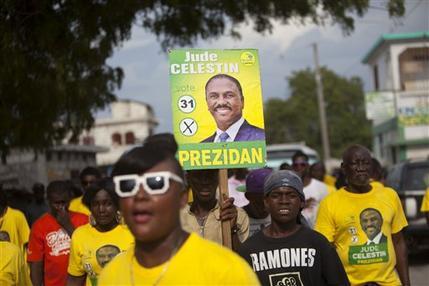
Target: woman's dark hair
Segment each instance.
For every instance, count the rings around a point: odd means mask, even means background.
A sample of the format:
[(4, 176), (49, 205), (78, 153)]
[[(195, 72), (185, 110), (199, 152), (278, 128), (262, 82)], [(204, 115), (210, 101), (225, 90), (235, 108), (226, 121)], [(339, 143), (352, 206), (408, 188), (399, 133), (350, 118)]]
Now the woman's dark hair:
[(82, 200), (83, 204), (89, 208), (90, 208), (92, 202), (98, 192), (102, 190), (106, 191), (110, 197), (114, 205), (119, 209), (119, 198), (114, 189), (114, 184), (111, 178), (104, 178), (89, 186), (83, 196)]
[[(173, 144), (169, 144), (168, 147), (158, 144), (159, 140), (154, 140), (150, 137), (148, 137), (143, 146), (136, 147), (121, 156), (119, 160), (113, 165), (112, 176), (131, 174), (141, 174), (163, 161), (169, 160), (173, 164), (175, 173), (184, 180), (184, 175), (183, 170), (176, 158), (175, 159), (173, 150), (178, 148), (173, 146)], [(165, 144), (168, 141), (164, 141)]]
[(171, 153), (173, 156), (177, 153), (178, 146), (172, 133), (160, 133), (159, 134), (155, 134), (146, 138), (143, 143), (143, 145), (149, 144), (148, 145), (156, 146), (163, 151)]

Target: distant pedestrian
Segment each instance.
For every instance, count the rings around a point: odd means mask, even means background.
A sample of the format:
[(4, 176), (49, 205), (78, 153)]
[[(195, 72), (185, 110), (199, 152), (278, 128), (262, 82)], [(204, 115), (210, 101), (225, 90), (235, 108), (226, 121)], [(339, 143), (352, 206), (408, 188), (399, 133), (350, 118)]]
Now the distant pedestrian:
[(303, 183), (304, 189), (303, 189), (305, 196), (305, 206), (302, 213), (311, 228), (315, 227), (314, 226), (319, 205), (322, 200), (328, 193), (326, 185), (322, 182), (311, 177), (310, 171), (309, 158), (306, 154), (301, 151), (297, 151), (292, 158), (292, 165), (293, 171), (297, 173), (300, 177)]
[(328, 194), (332, 193), (332, 192), (336, 191), (335, 185), (335, 181), (334, 177), (326, 175), (326, 168), (324, 164), (325, 163), (318, 161), (320, 162), (313, 163), (310, 167), (310, 173), (311, 177), (325, 184), (327, 188)]
[(253, 235), (263, 229), (271, 223), (271, 218), (264, 204), (264, 182), (266, 178), (272, 173), (272, 169), (266, 168), (262, 168), (253, 170), (249, 173), (246, 179), (245, 190), (245, 195), (250, 204), (243, 207), (247, 214), (249, 218), (249, 237)]
[(28, 207), (28, 211), (29, 221), (30, 226), (40, 217), (44, 214), (49, 210), (45, 197), (45, 186), (41, 183), (35, 183), (32, 188), (32, 191), (33, 199), (31, 203)]
[(370, 178), (370, 182), (371, 186), (376, 187), (384, 187), (384, 173), (383, 168), (379, 161), (375, 158), (371, 158), (371, 165)]
[[(426, 218), (426, 222), (429, 227), (429, 183), (428, 186), (425, 192), (425, 194), (422, 201), (421, 207), (420, 209), (423, 214), (424, 212), (424, 214)], [(429, 174), (427, 174), (426, 177), (428, 177), (428, 183), (429, 181)]]
[[(83, 194), (86, 192), (87, 188), (95, 183), (99, 180), (101, 179), (101, 173), (97, 168), (93, 167), (85, 167), (81, 172), (79, 177), (80, 179), (81, 186), (81, 190)], [(84, 205), (82, 201), (83, 195), (82, 195), (78, 197), (71, 200), (69, 210), (72, 211), (84, 214), (89, 216), (90, 214), (90, 210)]]
[(320, 181), (325, 183), (326, 185), (335, 187), (335, 183), (336, 179), (334, 176), (329, 175), (326, 169), (326, 167), (322, 160), (314, 163), (310, 166), (310, 173), (312, 177)]
[(280, 170), (292, 170), (292, 166), (288, 163), (286, 162), (284, 162), (280, 164), (279, 169)]

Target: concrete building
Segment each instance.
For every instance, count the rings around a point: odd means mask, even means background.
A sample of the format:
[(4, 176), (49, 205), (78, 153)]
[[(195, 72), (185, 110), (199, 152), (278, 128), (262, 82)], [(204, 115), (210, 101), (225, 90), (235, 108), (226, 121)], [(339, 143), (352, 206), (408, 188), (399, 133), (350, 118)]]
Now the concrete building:
[(79, 141), (74, 144), (69, 143), (69, 138), (63, 139), (63, 144), (52, 147), (42, 152), (12, 150), (7, 159), (7, 165), (0, 164), (0, 183), (5, 189), (16, 188), (23, 188), (30, 189), (34, 183), (39, 182), (46, 184), (53, 180), (70, 179), (79, 185), (79, 172), (86, 166), (97, 166), (107, 173), (110, 167), (120, 156), (124, 152), (134, 146), (141, 144), (146, 137), (152, 134), (157, 124), (152, 108), (148, 105), (140, 102), (129, 100), (120, 100), (111, 104), (110, 116), (106, 118), (97, 118), (94, 126), (90, 131), (86, 131), (80, 136)]
[(128, 100), (120, 100), (111, 104), (110, 109), (110, 116), (102, 118), (97, 118), (92, 129), (83, 133), (80, 137), (80, 145), (93, 145), (103, 147), (109, 151), (96, 154), (96, 162), (98, 166), (107, 170), (111, 165), (115, 163), (122, 154), (134, 146), (142, 144), (145, 138), (154, 133), (154, 129), (159, 124), (150, 105), (138, 101)]
[(51, 181), (69, 179), (77, 183), (79, 182), (79, 174), (80, 170), (87, 166), (96, 166), (96, 153), (106, 151), (105, 149), (95, 146), (63, 145), (59, 145), (42, 152), (12, 150), (7, 159), (7, 165), (0, 164), (0, 183), (5, 189), (16, 188), (22, 188), (31, 189), (32, 185), (37, 182), (43, 183), (45, 186)]
[(368, 64), (373, 77), (373, 91), (366, 93), (367, 117), (373, 121), (373, 148), (375, 156), (387, 164), (393, 164), (407, 159), (420, 158), (427, 158), (429, 154), (429, 31), (403, 34), (383, 34), (380, 38), (368, 52), (363, 59), (363, 63)]

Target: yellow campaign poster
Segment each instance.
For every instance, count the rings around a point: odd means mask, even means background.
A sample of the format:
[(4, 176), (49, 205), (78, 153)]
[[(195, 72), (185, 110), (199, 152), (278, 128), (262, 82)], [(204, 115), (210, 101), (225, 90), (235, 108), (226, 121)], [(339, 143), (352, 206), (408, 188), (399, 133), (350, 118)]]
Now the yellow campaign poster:
[(230, 168), (249, 167), (260, 167), (265, 166), (266, 158), (266, 152), (263, 109), (258, 54), (256, 49), (237, 49), (229, 50), (207, 49), (178, 49), (169, 51), (169, 64), (170, 84), (172, 99), (173, 123), (174, 134), (179, 146), (178, 155), (179, 160), (185, 170), (198, 169)]

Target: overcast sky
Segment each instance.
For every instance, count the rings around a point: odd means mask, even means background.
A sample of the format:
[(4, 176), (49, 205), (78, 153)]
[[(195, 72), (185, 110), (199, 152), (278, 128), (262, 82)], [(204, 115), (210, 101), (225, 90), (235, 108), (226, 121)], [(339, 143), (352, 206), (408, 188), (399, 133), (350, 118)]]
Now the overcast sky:
[[(233, 40), (228, 37), (222, 37), (213, 41), (201, 41), (192, 48), (228, 49), (233, 48), (255, 48), (259, 50), (261, 69), (262, 90), (264, 100), (275, 97), (286, 98), (289, 93), (286, 79), (293, 71), (313, 67), (313, 57), (311, 44), (315, 42), (319, 47), (320, 65), (326, 66), (345, 77), (358, 76), (364, 80), (366, 91), (373, 89), (368, 67), (362, 64), (361, 60), (382, 34), (387, 33), (395, 33), (429, 31), (429, 0), (406, 0), (406, 11), (405, 16), (399, 19), (389, 19), (388, 14), (383, 5), (384, 1), (372, 1), (372, 7), (363, 18), (356, 18), (354, 31), (351, 35), (345, 36), (339, 27), (329, 25), (322, 27), (311, 25), (282, 25), (276, 24), (272, 34), (261, 35), (253, 31), (251, 26), (240, 26), (242, 40)], [(116, 92), (119, 98), (139, 100), (147, 103), (152, 106), (159, 121), (157, 132), (172, 132), (171, 112), (168, 71), (168, 58), (166, 54), (161, 52), (160, 46), (153, 35), (145, 31), (140, 27), (134, 26), (132, 33), (132, 38), (119, 48), (108, 62), (111, 66), (121, 66), (125, 73), (122, 88)]]

